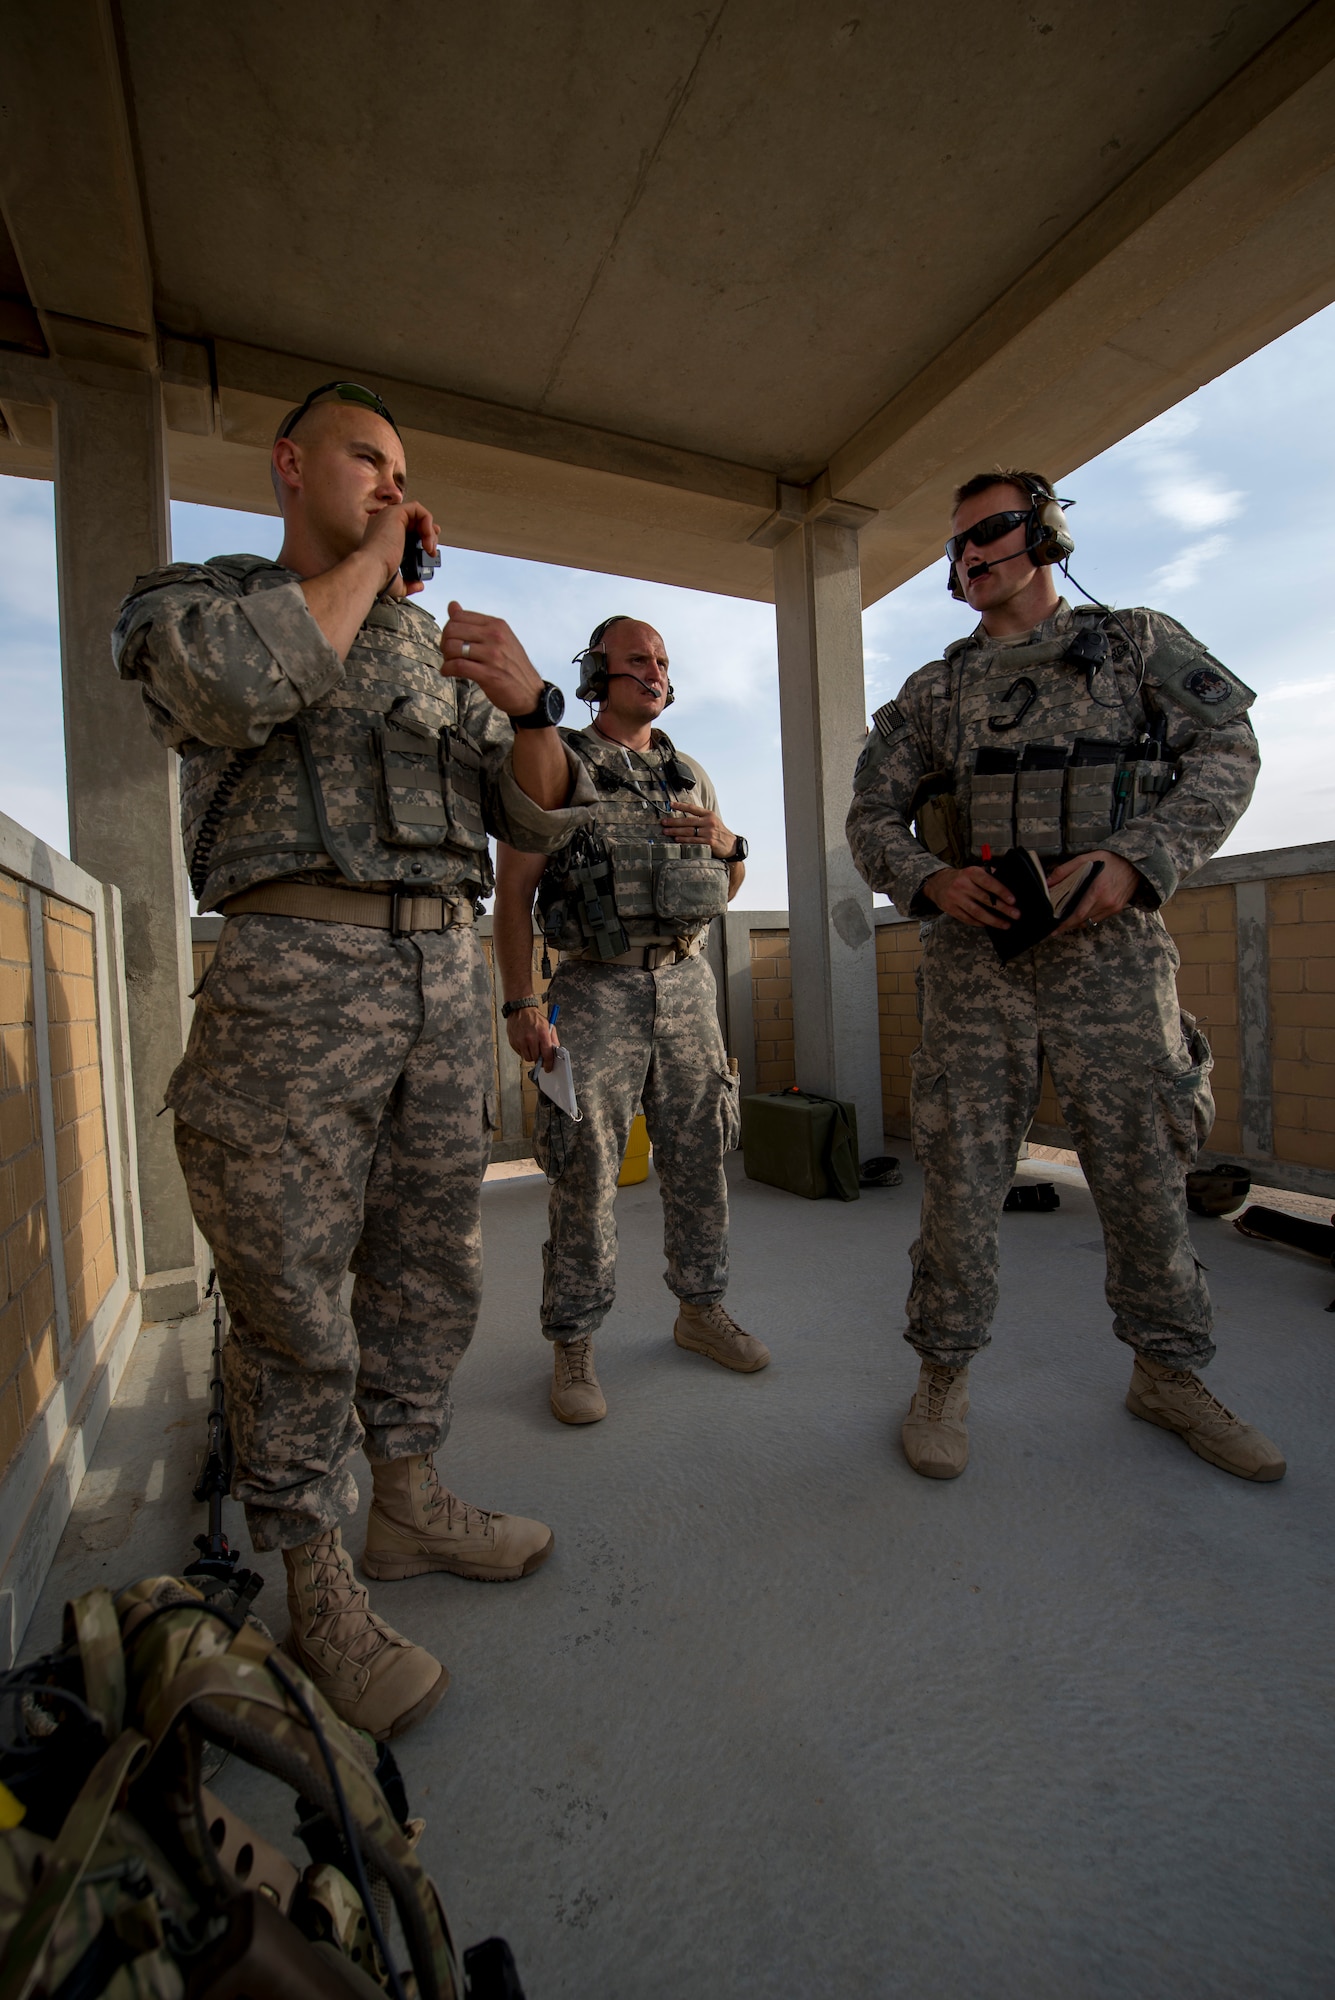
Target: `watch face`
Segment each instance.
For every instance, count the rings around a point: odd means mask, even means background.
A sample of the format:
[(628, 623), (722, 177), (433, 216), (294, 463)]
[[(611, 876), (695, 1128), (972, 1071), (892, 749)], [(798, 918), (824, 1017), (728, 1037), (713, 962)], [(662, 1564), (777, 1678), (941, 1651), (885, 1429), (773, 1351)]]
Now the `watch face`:
[(747, 859), (749, 852), (749, 844), (742, 836), (738, 836), (735, 845), (731, 859), (739, 861), (743, 861)]
[(559, 724), (565, 713), (565, 698), (561, 688), (548, 684), (544, 689), (542, 705), (545, 709), (548, 722), (553, 726)]

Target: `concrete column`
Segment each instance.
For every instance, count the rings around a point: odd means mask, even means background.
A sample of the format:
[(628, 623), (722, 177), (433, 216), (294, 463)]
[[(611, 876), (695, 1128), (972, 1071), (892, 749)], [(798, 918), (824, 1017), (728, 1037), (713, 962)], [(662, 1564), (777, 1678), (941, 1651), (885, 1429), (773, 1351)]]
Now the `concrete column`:
[(855, 1102), (861, 1156), (875, 1154), (883, 1142), (874, 933), (871, 894), (855, 870), (844, 833), (855, 762), (865, 740), (866, 725), (857, 523), (867, 512), (835, 506), (807, 520), (776, 544), (774, 556), (797, 1083), (802, 1087)]
[(65, 728), (72, 859), (121, 893), (145, 1276), (144, 1317), (163, 1318), (195, 1309), (200, 1294), (195, 1231), (175, 1154), (171, 1118), (159, 1118), (166, 1083), (181, 1054), (188, 1025), (191, 964), (188, 897), (180, 832), (177, 758), (159, 745), (149, 731), (138, 687), (120, 681), (111, 663), (110, 635), (120, 600), (137, 576), (171, 559), (166, 449), (159, 384), (154, 377), (125, 369), (117, 386), (68, 385), (58, 391), (55, 432), (56, 515)]

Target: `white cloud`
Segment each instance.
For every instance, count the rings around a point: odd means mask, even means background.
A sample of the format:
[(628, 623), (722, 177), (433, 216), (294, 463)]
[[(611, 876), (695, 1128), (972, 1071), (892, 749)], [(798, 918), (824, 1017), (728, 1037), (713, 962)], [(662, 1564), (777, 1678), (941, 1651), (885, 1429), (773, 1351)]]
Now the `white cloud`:
[(1283, 683), (1262, 691), (1258, 697), (1258, 701), (1272, 702), (1311, 699), (1335, 692), (1335, 673), (1304, 680)]
[(1229, 545), (1229, 539), (1221, 535), (1213, 535), (1188, 545), (1171, 561), (1157, 570), (1150, 579), (1152, 588), (1171, 591), (1188, 590), (1196, 585), (1205, 567), (1223, 554)]

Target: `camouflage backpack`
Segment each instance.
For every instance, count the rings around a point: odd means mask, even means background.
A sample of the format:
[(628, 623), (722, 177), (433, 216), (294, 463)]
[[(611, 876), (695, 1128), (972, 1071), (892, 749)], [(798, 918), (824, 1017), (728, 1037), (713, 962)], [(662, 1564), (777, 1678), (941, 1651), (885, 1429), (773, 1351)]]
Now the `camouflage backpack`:
[[(340, 1720), (256, 1620), (225, 1610), (176, 1577), (139, 1582), (116, 1597), (99, 1588), (67, 1605), (63, 1648), (0, 1679), (11, 1718), (0, 1756), (0, 1990), (10, 2000), (295, 2000), (325, 1994), (336, 2000), (452, 2000), (521, 1994), (507, 1947), (496, 1939), (468, 1954), (466, 1985), (437, 1892), (413, 1851), (423, 1823), (410, 1820), (393, 1758)], [(301, 1802), (297, 1830), (312, 1858), (304, 1872), (221, 1802), (205, 1784), (205, 1760), (222, 1750), (290, 1784)], [(396, 1970), (389, 1942), (391, 1913), (397, 1917), (412, 1971)]]

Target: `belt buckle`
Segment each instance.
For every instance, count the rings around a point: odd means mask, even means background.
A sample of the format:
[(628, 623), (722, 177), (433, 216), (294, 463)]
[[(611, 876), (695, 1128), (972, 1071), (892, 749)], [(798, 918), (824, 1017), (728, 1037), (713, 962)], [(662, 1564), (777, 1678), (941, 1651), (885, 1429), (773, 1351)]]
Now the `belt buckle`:
[(417, 898), (411, 894), (404, 894), (395, 892), (392, 899), (390, 932), (395, 936), (409, 935), (414, 927), (411, 919)]

